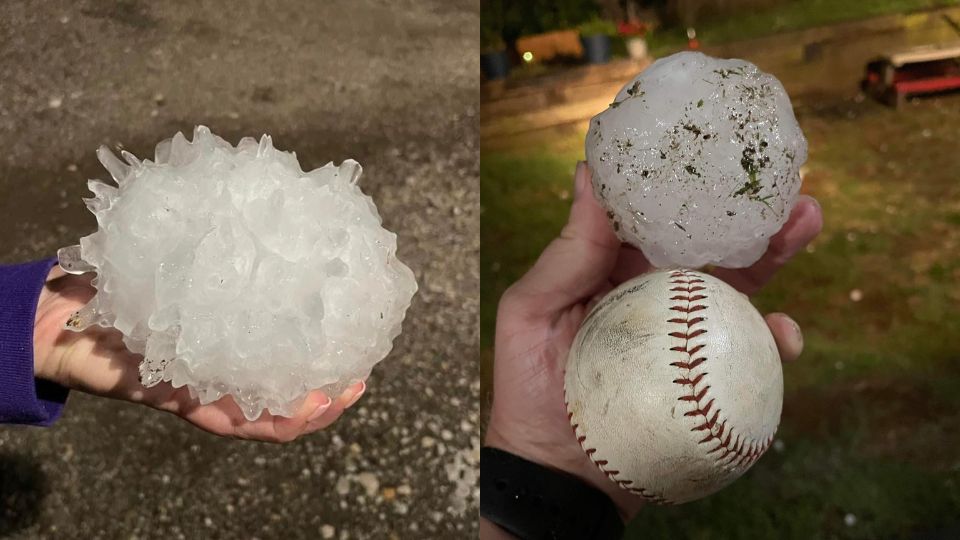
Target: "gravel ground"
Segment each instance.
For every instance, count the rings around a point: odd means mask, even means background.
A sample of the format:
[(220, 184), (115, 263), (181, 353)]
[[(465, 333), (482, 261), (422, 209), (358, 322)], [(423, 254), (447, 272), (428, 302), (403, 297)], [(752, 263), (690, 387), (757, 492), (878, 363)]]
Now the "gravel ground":
[(306, 168), (354, 157), (365, 166), (361, 184), (378, 204), (387, 227), (398, 233), (400, 258), (414, 269), (421, 287), (390, 357), (374, 370), (366, 396), (330, 429), (287, 445), (226, 440), (201, 432), (175, 417), (141, 407), (72, 393), (63, 417), (52, 428), (0, 427), (0, 538), (475, 538), (479, 465), (477, 346), (479, 223), (477, 105), (478, 1), (334, 0), (272, 3), (241, 1), (162, 3), (139, 1), (60, 1), (7, 1), (0, 8), (0, 216), (0, 263), (20, 262), (48, 256), (92, 231), (96, 224), (82, 203), (87, 178), (106, 177), (93, 152), (102, 143), (149, 157), (155, 142), (201, 122), (234, 143), (243, 135), (273, 134), (277, 148), (295, 150)]

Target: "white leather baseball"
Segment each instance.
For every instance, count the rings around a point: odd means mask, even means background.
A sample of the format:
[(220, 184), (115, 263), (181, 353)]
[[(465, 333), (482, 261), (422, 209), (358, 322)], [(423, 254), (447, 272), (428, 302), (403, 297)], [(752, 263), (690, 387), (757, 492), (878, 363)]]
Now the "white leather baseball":
[(622, 284), (603, 298), (585, 318), (570, 350), (565, 377), (565, 392), (570, 422), (584, 451), (610, 479), (623, 488), (655, 502), (667, 504), (687, 502), (716, 492), (743, 474), (769, 447), (780, 420), (783, 393), (782, 368), (775, 341), (763, 318), (744, 295), (717, 278), (690, 270), (667, 270), (643, 275)]

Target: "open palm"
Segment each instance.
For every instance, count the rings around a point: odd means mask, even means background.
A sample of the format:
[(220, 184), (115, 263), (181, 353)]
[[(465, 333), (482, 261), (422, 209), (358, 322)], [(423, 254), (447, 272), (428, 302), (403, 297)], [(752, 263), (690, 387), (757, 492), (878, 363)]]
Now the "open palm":
[(289, 418), (263, 413), (257, 420), (248, 421), (230, 396), (204, 406), (190, 396), (187, 387), (175, 388), (165, 381), (146, 389), (139, 381), (139, 364), (142, 357), (127, 350), (117, 329), (93, 327), (79, 333), (66, 330), (62, 327), (72, 313), (84, 306), (97, 292), (90, 284), (91, 276), (72, 276), (55, 267), (51, 271), (39, 298), (34, 333), (35, 369), (38, 377), (48, 379), (70, 388), (102, 396), (139, 403), (177, 415), (202, 429), (218, 435), (275, 442), (288, 442), (300, 436), (329, 426), (363, 394), (365, 382), (356, 382), (334, 400), (318, 391), (309, 394), (294, 417)]
[[(494, 398), (486, 440), (487, 445), (501, 448), (536, 462), (573, 474), (607, 493), (615, 501), (624, 519), (629, 519), (643, 504), (642, 499), (616, 487), (584, 454), (572, 433), (563, 399), (564, 370), (567, 354), (582, 320), (592, 303), (621, 283), (652, 269), (641, 252), (621, 244), (609, 224), (605, 212), (593, 196), (588, 168), (582, 163), (578, 165), (575, 181), (575, 197), (568, 222), (559, 236), (547, 247), (531, 270), (504, 293), (498, 308), (495, 344)], [(784, 227), (772, 240), (766, 254), (752, 267), (737, 270), (717, 269), (712, 273), (746, 294), (753, 294), (787, 261), (819, 233), (823, 219), (816, 200), (802, 196)], [(803, 348), (798, 325), (784, 314), (770, 314), (766, 318), (784, 361), (794, 360)]]

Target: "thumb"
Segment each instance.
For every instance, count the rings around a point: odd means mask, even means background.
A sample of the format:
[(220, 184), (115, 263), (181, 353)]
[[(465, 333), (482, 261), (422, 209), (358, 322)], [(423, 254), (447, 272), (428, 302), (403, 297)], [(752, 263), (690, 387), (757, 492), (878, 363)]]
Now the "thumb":
[(510, 293), (520, 300), (514, 307), (522, 310), (524, 315), (535, 317), (549, 315), (592, 296), (596, 291), (607, 284), (609, 276), (616, 262), (620, 244), (610, 225), (605, 211), (594, 197), (591, 182), (591, 173), (586, 163), (582, 161), (577, 164), (575, 176), (575, 195), (568, 221), (560, 235), (549, 244), (533, 267), (512, 287)]
[(765, 319), (775, 339), (782, 361), (789, 362), (796, 360), (800, 355), (803, 349), (803, 337), (799, 326), (795, 321), (785, 314), (781, 313), (771, 313), (766, 316)]

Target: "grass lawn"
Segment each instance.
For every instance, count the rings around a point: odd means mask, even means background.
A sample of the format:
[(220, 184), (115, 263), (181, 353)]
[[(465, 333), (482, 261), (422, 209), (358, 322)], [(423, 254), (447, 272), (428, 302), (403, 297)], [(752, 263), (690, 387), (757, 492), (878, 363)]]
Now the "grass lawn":
[[(790, 0), (773, 4), (769, 8), (752, 10), (739, 10), (735, 14), (706, 18), (695, 25), (699, 39), (706, 44), (717, 44), (817, 26), (884, 15), (948, 6), (960, 5), (960, 0)], [(685, 47), (687, 38), (685, 28), (665, 28), (648, 36), (648, 42), (653, 56), (661, 56), (663, 52)]]
[[(869, 101), (797, 104), (798, 115), (811, 146), (804, 190), (820, 199), (827, 220), (822, 235), (787, 267), (753, 301), (762, 311), (781, 310), (790, 313), (804, 328), (807, 349), (799, 362), (785, 367), (786, 393), (779, 443), (745, 477), (715, 496), (679, 507), (650, 507), (630, 526), (628, 538), (894, 538), (960, 524), (960, 343), (960, 145), (960, 95), (910, 103), (899, 112)], [(569, 130), (551, 134), (513, 152), (484, 152), (481, 164), (482, 226), (482, 264), (481, 346), (487, 392), (496, 304), (501, 292), (527, 268), (566, 220), (575, 161), (582, 158), (583, 131)], [(875, 8), (933, 3), (904, 1), (866, 2)], [(834, 5), (827, 1), (800, 0), (794, 5)], [(960, 536), (960, 528), (943, 538)], [(863, 299), (851, 300), (855, 289)]]

